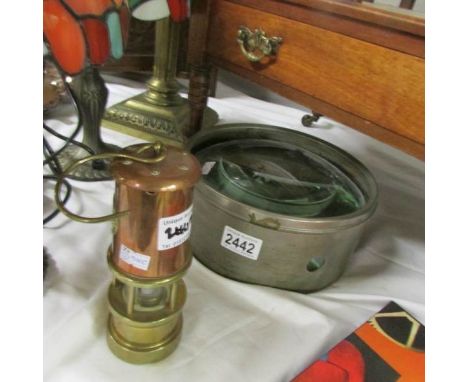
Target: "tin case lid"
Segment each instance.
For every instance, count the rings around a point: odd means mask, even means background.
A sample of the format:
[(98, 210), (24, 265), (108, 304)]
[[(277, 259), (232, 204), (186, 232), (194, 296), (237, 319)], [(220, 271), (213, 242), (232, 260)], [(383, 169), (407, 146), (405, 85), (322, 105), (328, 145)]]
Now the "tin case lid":
[(368, 169), (351, 155), (331, 144), (308, 134), (276, 126), (253, 124), (226, 124), (197, 133), (189, 142), (189, 148), (202, 164), (202, 179), (197, 185), (198, 194), (217, 208), (244, 221), (256, 224), (261, 221), (275, 221), (274, 230), (301, 232), (322, 232), (326, 230), (335, 231), (359, 224), (372, 216), (377, 206), (378, 192), (376, 181)]
[[(201, 169), (197, 158), (188, 152), (180, 148), (167, 145), (163, 145), (163, 151), (165, 156), (161, 161), (154, 163), (145, 163), (122, 158), (114, 159), (111, 165), (111, 171), (114, 178), (117, 183), (126, 185), (126, 186), (148, 192), (161, 192), (174, 191), (193, 187), (199, 179), (201, 175)], [(128, 154), (147, 159), (155, 156), (154, 150), (146, 150), (140, 153), (136, 154), (146, 144), (137, 144), (125, 148), (124, 152)]]

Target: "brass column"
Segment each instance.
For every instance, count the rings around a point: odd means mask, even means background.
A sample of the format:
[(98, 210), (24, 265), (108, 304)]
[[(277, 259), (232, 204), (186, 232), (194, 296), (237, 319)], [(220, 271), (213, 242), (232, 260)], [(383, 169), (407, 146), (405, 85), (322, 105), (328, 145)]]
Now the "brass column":
[(155, 35), (155, 48), (153, 71), (153, 76), (148, 82), (148, 91), (144, 93), (147, 100), (159, 106), (172, 106), (181, 105), (183, 101), (182, 97), (178, 94), (179, 86), (176, 80), (177, 60), (178, 50), (180, 35), (180, 23), (175, 23), (166, 18), (156, 22)]
[[(179, 91), (180, 86), (176, 79), (177, 59), (181, 29), (180, 23), (173, 22), (169, 17), (156, 21), (155, 36), (155, 52), (152, 78), (147, 82), (148, 90), (143, 93), (115, 105), (107, 109), (102, 124), (107, 127), (145, 140), (152, 141), (158, 140), (168, 144), (180, 147), (184, 146), (187, 138), (191, 135), (189, 131), (190, 117), (190, 106), (188, 100), (180, 96)], [(204, 125), (214, 125), (218, 119), (217, 113), (210, 109), (206, 110), (204, 121)]]

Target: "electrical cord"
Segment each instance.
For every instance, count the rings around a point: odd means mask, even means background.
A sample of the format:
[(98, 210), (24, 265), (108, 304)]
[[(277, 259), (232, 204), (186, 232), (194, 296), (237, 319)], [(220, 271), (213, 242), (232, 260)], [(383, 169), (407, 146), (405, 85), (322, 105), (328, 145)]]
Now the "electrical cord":
[[(47, 159), (47, 164), (52, 174), (47, 174), (43, 175), (43, 180), (53, 180), (57, 181), (58, 177), (63, 173), (63, 169), (54, 153), (55, 153), (47, 140), (44, 135), (43, 140), (43, 147), (44, 155)], [(48, 223), (61, 211), (57, 208), (48, 215), (43, 219), (43, 225)], [(64, 199), (65, 204), (71, 196), (72, 188), (69, 182), (65, 181), (64, 182), (66, 189), (66, 193)]]
[[(59, 154), (71, 144), (76, 145), (93, 155), (94, 151), (89, 147), (79, 142), (74, 139), (79, 132), (82, 126), (79, 120), (76, 128), (69, 137), (67, 137), (53, 130), (45, 122), (43, 125), (44, 130), (56, 137), (64, 141), (63, 145), (60, 149), (55, 151), (51, 146), (45, 136), (43, 136), (43, 153), (45, 158), (42, 165), (49, 167), (51, 174), (43, 174), (43, 180), (52, 180), (57, 181), (59, 177), (63, 175), (63, 169), (58, 159)], [(64, 180), (66, 191), (63, 201), (64, 205), (69, 200), (72, 191), (72, 187), (70, 183)], [(60, 211), (59, 211), (58, 207), (43, 219), (43, 225), (45, 225), (58, 215)]]
[(81, 129), (81, 125), (78, 125), (69, 138), (55, 131), (48, 126), (44, 122), (43, 127), (47, 132), (64, 141), (64, 145), (60, 149), (52, 153), (49, 158), (44, 160), (43, 163), (44, 165), (49, 163), (52, 160), (56, 158), (67, 148), (70, 143), (79, 147), (87, 151), (90, 155), (94, 155), (96, 153), (92, 149), (83, 143), (79, 142), (74, 139)]
[[(71, 185), (66, 181), (63, 182), (66, 188), (66, 192), (63, 201), (64, 205), (67, 202), (71, 195), (72, 189)], [(54, 211), (44, 218), (43, 219), (43, 225), (45, 225), (51, 221), (60, 212), (59, 209), (54, 209)], [(48, 180), (53, 180), (57, 181), (58, 177), (59, 176), (51, 175), (45, 175), (44, 174), (43, 179)]]
[[(43, 166), (48, 166), (50, 173), (43, 175), (43, 181), (57, 181), (59, 177), (63, 177), (64, 170), (61, 165), (59, 159), (59, 155), (63, 153), (71, 144), (80, 148), (92, 155), (96, 154), (94, 150), (88, 146), (80, 142), (75, 139), (83, 127), (81, 115), (75, 98), (72, 91), (71, 96), (78, 120), (75, 128), (69, 136), (65, 136), (59, 133), (49, 126), (43, 120), (43, 128), (45, 132), (63, 141), (63, 145), (58, 150), (54, 150), (46, 138), (45, 133), (43, 136), (43, 156), (44, 154)], [(63, 201), (64, 205), (70, 197), (72, 190), (72, 186), (68, 181), (64, 180), (66, 191)], [(57, 208), (42, 220), (44, 225), (51, 221), (61, 211)], [(63, 73), (59, 73), (65, 86), (68, 87), (64, 77)], [(49, 58), (54, 62), (53, 58), (49, 57)]]

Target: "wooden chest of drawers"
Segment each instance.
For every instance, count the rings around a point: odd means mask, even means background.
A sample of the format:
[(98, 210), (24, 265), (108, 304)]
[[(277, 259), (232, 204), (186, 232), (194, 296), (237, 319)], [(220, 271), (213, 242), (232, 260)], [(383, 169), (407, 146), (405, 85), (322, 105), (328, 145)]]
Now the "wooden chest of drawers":
[[(214, 65), (229, 70), (272, 90), (319, 113), (327, 116), (401, 149), (420, 158), (424, 158), (424, 20), (371, 9), (360, 4), (327, 0), (256, 1), (248, 0), (214, 0), (194, 2), (190, 39), (189, 58), (194, 65)], [(257, 62), (249, 61), (242, 51), (242, 44), (237, 40), (240, 27), (263, 30), (267, 38), (278, 37), (282, 40), (275, 55), (265, 56)], [(259, 49), (251, 53), (259, 58), (264, 54)], [(247, 43), (244, 50), (250, 49)]]

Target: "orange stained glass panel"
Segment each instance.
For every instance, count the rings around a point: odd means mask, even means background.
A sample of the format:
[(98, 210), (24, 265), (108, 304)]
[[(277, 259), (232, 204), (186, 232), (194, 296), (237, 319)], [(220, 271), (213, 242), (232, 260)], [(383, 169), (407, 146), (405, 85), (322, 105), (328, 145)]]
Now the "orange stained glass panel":
[(125, 46), (128, 39), (129, 26), (130, 18), (130, 14), (128, 8), (125, 6), (120, 9), (119, 14), (121, 27), (123, 44)]
[(91, 15), (100, 16), (108, 9), (115, 6), (111, 0), (63, 0), (76, 14), (80, 16), (87, 15)]
[(118, 8), (119, 7), (122, 5), (123, 0), (114, 0), (114, 2)]
[(102, 64), (106, 61), (109, 56), (110, 47), (109, 44), (109, 38), (107, 29), (106, 24), (101, 21), (93, 18), (83, 19), (82, 23), (84, 31), (88, 45), (89, 51), (89, 57), (92, 64), (98, 65)]
[(187, 0), (167, 0), (172, 20), (176, 22), (180, 22), (184, 20), (188, 17), (188, 11)]
[(43, 5), (43, 31), (48, 43), (53, 56), (62, 70), (71, 75), (79, 73), (84, 67), (86, 55), (86, 47), (83, 35), (79, 24), (58, 0), (44, 0)]

